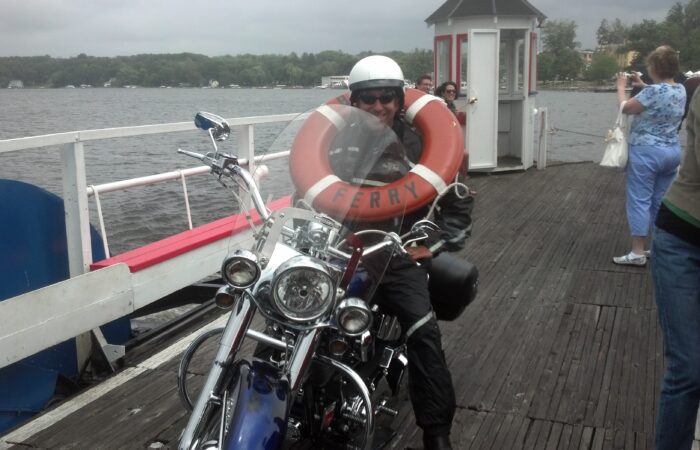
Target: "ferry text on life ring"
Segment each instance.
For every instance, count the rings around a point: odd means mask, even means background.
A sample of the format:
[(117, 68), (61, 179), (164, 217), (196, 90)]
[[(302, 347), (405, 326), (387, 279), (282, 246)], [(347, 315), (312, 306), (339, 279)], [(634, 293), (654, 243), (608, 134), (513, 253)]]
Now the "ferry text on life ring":
[(461, 126), (441, 99), (410, 88), (405, 90), (405, 119), (420, 131), (423, 149), (420, 159), (407, 175), (384, 186), (358, 186), (345, 182), (333, 174), (327, 154), (343, 120), (333, 108), (333, 104), (349, 104), (348, 94), (334, 98), (313, 112), (305, 121), (294, 140), (290, 154), (290, 168), (292, 180), (300, 196), (316, 209), (340, 220), (347, 218), (362, 221), (378, 221), (388, 219), (417, 210), (432, 201), (438, 193), (443, 192), (457, 174), (465, 152)]

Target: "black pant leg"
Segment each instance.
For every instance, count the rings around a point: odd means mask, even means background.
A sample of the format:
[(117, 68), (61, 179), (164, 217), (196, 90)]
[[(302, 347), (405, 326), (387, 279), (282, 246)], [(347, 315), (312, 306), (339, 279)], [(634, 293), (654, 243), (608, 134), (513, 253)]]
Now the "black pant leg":
[(379, 288), (381, 306), (398, 317), (404, 333), (408, 335), (407, 340), (409, 376), (409, 391), (417, 423), (428, 435), (444, 435), (449, 433), (455, 409), (455, 396), (451, 376), (447, 367), (441, 343), (441, 334), (430, 304), (426, 270), (406, 257), (397, 256), (392, 260)]

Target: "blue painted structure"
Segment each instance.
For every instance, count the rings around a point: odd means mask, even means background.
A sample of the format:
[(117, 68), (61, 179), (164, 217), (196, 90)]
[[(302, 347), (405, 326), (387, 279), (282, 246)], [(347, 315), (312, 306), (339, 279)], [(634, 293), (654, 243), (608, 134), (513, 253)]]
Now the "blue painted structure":
[[(0, 179), (0, 209), (2, 216), (0, 223), (0, 301), (67, 279), (69, 272), (63, 201), (57, 196), (36, 186), (18, 181)], [(54, 395), (57, 380), (61, 376), (71, 379), (76, 377), (79, 371), (74, 340), (69, 340), (24, 359), (0, 370), (0, 432), (15, 426), (43, 409)], [(102, 330), (109, 342), (119, 344), (128, 341), (131, 325), (126, 317), (103, 326)], [(93, 260), (105, 259), (101, 236), (91, 227)]]

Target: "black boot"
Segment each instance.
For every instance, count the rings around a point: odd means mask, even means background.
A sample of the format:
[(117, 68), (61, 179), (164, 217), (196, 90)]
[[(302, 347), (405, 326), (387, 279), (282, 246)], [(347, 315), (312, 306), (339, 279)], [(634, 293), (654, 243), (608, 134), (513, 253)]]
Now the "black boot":
[(424, 434), (423, 437), (424, 450), (453, 450), (449, 439), (449, 435), (442, 435), (432, 436)]

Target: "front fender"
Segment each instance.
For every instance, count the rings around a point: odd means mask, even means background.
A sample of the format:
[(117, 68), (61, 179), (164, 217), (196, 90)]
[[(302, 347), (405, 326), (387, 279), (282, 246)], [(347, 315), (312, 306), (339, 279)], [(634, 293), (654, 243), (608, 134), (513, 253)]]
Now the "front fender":
[(252, 450), (271, 450), (281, 448), (286, 432), (290, 403), (290, 390), (288, 381), (282, 378), (279, 371), (268, 364), (258, 361), (252, 362), (241, 360), (238, 367), (239, 375), (233, 382), (230, 391), (233, 402), (233, 408), (223, 448), (227, 450), (241, 449)]

